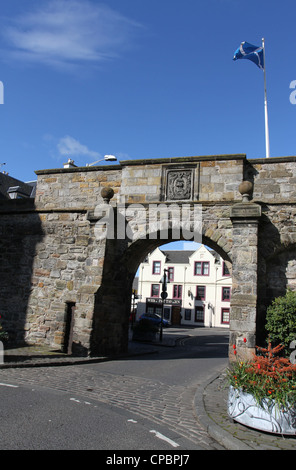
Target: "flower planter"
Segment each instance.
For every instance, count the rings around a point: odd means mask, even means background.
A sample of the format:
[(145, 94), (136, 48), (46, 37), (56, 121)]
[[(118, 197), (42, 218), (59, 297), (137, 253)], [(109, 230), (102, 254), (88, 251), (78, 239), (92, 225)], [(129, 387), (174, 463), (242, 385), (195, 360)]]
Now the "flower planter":
[(230, 386), (228, 400), (228, 416), (239, 423), (250, 427), (259, 430), (276, 434), (287, 435), (296, 435), (296, 408), (292, 407), (287, 409), (281, 409), (276, 403), (268, 401), (263, 401), (262, 406), (259, 405), (251, 394), (243, 392), (242, 390)]

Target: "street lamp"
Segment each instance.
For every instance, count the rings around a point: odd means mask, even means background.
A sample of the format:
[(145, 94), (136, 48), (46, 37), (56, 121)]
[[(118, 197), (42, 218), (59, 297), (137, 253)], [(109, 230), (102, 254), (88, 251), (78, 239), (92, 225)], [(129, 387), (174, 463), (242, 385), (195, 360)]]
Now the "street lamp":
[(135, 313), (136, 299), (140, 298), (139, 297), (136, 293), (136, 291), (134, 288), (132, 291), (132, 306), (131, 323), (131, 329), (133, 330), (134, 323), (135, 317), (136, 316)]
[(92, 166), (102, 161), (117, 161), (117, 158), (113, 155), (105, 155), (104, 158), (89, 164), (86, 164), (87, 168), (88, 167)]
[(161, 316), (160, 333), (159, 340), (162, 341), (163, 332), (163, 328), (164, 310), (164, 306), (165, 300), (168, 296), (167, 289), (167, 283), (171, 282), (168, 280), (167, 279), (167, 275), (168, 269), (164, 269), (164, 273), (162, 279), (161, 277), (160, 283), (162, 283), (162, 290), (161, 294), (162, 302), (162, 312)]

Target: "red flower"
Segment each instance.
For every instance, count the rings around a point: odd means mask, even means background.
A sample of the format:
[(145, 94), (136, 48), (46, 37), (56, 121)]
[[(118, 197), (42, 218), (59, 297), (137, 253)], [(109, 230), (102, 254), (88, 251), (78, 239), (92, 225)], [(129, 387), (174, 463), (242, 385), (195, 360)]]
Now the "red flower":
[(247, 339), (245, 338), (243, 338), (244, 343), (248, 342), (247, 341)]
[(259, 364), (257, 364), (257, 368), (260, 369), (261, 367), (261, 365)]
[(234, 343), (233, 345), (233, 349), (236, 349), (236, 345)]

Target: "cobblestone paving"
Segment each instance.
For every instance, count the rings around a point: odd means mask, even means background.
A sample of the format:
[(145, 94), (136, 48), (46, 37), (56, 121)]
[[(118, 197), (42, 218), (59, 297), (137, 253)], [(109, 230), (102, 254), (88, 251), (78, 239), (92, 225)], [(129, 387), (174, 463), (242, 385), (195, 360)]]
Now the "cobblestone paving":
[(194, 400), (197, 386), (188, 387), (177, 385), (168, 385), (161, 382), (138, 377), (95, 371), (84, 366), (66, 366), (60, 367), (17, 369), (6, 369), (0, 371), (1, 382), (38, 386), (43, 386), (68, 392), (75, 396), (75, 392), (81, 397), (106, 403), (106, 404), (128, 410), (137, 415), (164, 426), (184, 437), (193, 443), (193, 447), (197, 446), (207, 450), (224, 449), (210, 437), (199, 423), (195, 413)]

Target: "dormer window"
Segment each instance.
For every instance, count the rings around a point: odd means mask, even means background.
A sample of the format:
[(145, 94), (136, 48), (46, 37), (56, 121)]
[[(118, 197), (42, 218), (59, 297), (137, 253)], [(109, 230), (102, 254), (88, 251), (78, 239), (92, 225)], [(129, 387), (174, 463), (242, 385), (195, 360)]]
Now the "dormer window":
[(17, 199), (26, 198), (27, 196), (27, 195), (23, 193), (19, 185), (14, 187), (9, 187), (7, 191), (8, 195), (9, 195), (10, 199)]
[(159, 261), (153, 261), (152, 275), (153, 274), (157, 274), (158, 276), (161, 272), (161, 262)]

